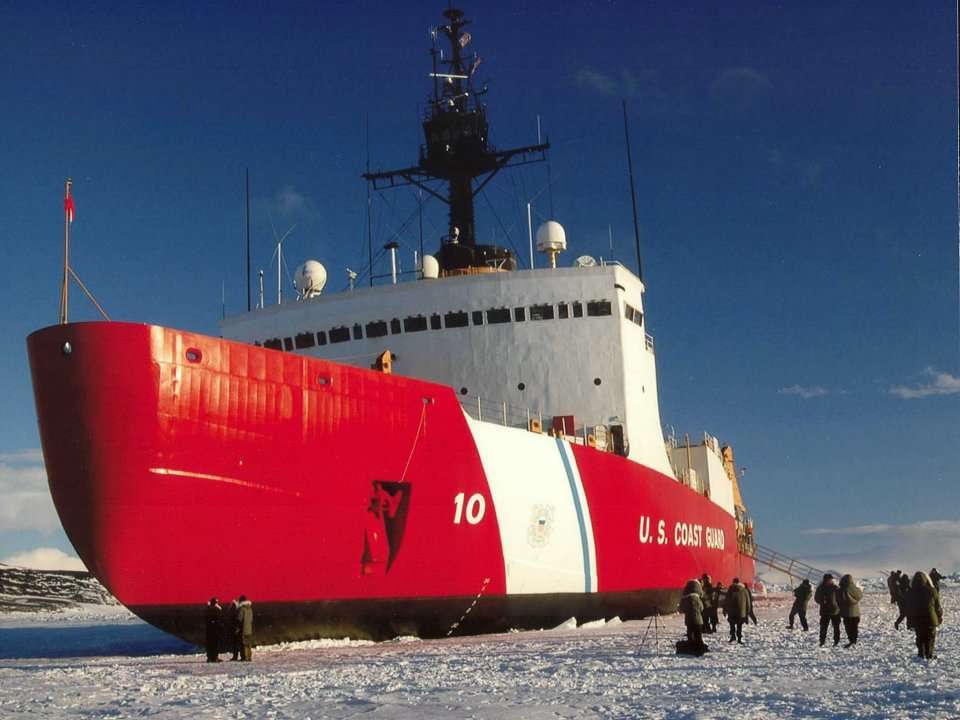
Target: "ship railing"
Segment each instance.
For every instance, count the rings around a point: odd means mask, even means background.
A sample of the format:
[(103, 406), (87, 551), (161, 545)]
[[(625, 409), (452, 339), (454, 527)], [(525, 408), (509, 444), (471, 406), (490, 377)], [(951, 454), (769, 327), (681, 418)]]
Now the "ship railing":
[(792, 579), (807, 579), (813, 582), (819, 581), (825, 573), (820, 569), (794, 558), (790, 557), (771, 549), (758, 544), (752, 541), (752, 535), (747, 535), (745, 539), (749, 539), (744, 548), (747, 554), (751, 555), (757, 563), (765, 565), (771, 569), (784, 573)]
[(470, 416), (479, 421), (495, 423), (510, 427), (530, 429), (532, 420), (536, 420), (542, 428), (542, 413), (526, 407), (512, 405), (503, 401), (497, 401), (475, 396), (459, 396), (459, 403)]
[(656, 352), (655, 351), (655, 345), (654, 338), (649, 333), (645, 333), (645, 346), (646, 350), (652, 353)]
[[(499, 424), (506, 427), (519, 428), (545, 433), (556, 434), (544, 425), (544, 419), (542, 411), (522, 406), (517, 406), (501, 401), (490, 400), (479, 396), (459, 396), (458, 400), (466, 413), (477, 421)], [(576, 423), (572, 431), (558, 434), (571, 443), (585, 446), (590, 444), (601, 449), (611, 449), (605, 426), (601, 437), (599, 427)]]

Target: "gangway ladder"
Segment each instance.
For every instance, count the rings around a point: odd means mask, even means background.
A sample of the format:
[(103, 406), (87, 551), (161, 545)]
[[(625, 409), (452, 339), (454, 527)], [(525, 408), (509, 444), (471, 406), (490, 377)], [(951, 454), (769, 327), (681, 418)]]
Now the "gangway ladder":
[(756, 562), (767, 566), (772, 569), (788, 575), (792, 580), (796, 578), (809, 580), (814, 583), (818, 583), (825, 573), (821, 570), (808, 564), (758, 544), (754, 544), (754, 551), (752, 555)]

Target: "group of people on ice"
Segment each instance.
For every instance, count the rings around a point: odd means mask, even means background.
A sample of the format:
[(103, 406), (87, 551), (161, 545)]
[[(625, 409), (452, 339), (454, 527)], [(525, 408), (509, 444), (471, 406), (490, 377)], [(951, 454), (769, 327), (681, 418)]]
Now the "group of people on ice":
[[(722, 583), (712, 584), (710, 576), (705, 574), (700, 579), (687, 581), (678, 608), (684, 615), (687, 636), (686, 641), (678, 643), (677, 651), (701, 656), (706, 650), (702, 634), (716, 632), (718, 624), (718, 610), (722, 609), (730, 627), (730, 642), (742, 643), (742, 629), (748, 618), (757, 624), (753, 609), (753, 598), (749, 588), (734, 578), (729, 588), (724, 589)], [(806, 613), (811, 598), (820, 607), (819, 645), (824, 646), (831, 627), (834, 647), (841, 642), (840, 626), (842, 622), (847, 639), (846, 648), (855, 645), (859, 639), (860, 607), (863, 591), (850, 574), (843, 575), (838, 583), (832, 574), (827, 573), (815, 590), (807, 578), (793, 591), (794, 601), (789, 614), (788, 627), (793, 630), (796, 618), (804, 631), (809, 630)], [(895, 628), (906, 618), (908, 628), (915, 630), (918, 655), (923, 658), (933, 659), (937, 628), (943, 621), (943, 612), (939, 596), (939, 583), (942, 577), (934, 568), (930, 573), (916, 572), (912, 579), (899, 571), (890, 574), (888, 580), (891, 602), (898, 605), (900, 612)]]
[(699, 580), (693, 579), (687, 582), (682, 595), (679, 608), (684, 614), (687, 631), (687, 640), (684, 646), (677, 648), (681, 651), (701, 655), (706, 649), (703, 639), (703, 633), (716, 633), (719, 623), (719, 613), (721, 609), (729, 624), (730, 634), (729, 642), (743, 643), (743, 625), (749, 621), (758, 622), (753, 610), (753, 597), (750, 588), (735, 578), (727, 589), (719, 581), (714, 585), (709, 575), (705, 574)]
[(220, 605), (216, 597), (212, 597), (207, 604), (205, 611), (205, 643), (208, 662), (220, 662), (221, 645), (232, 654), (231, 661), (251, 661), (253, 640), (253, 614), (252, 603), (244, 594), (228, 603), (225, 611)]
[(899, 615), (894, 624), (895, 629), (899, 629), (900, 623), (906, 620), (907, 628), (914, 630), (919, 657), (930, 659), (934, 658), (937, 628), (943, 623), (943, 611), (940, 599), (940, 581), (944, 578), (934, 567), (929, 573), (917, 572), (911, 577), (897, 569), (888, 576), (887, 582), (891, 604), (898, 605)]

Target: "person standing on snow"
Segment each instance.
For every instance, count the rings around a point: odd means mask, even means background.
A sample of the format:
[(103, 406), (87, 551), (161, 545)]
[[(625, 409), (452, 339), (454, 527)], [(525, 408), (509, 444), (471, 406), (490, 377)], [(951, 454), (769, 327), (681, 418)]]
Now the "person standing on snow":
[(917, 572), (913, 578), (907, 599), (908, 621), (912, 625), (916, 635), (916, 643), (919, 657), (932, 660), (935, 656), (935, 646), (937, 627), (943, 622), (943, 611), (940, 601), (939, 594), (928, 575), (922, 572)]
[(890, 604), (896, 604), (899, 590), (899, 579), (901, 574), (901, 570), (895, 570), (888, 575), (887, 581), (887, 585), (890, 596)]
[(212, 597), (206, 606), (205, 611), (205, 643), (207, 658), (207, 662), (220, 662), (219, 652), (221, 621), (221, 613), (222, 609), (216, 597)]
[(860, 618), (860, 610), (859, 603), (863, 596), (863, 591), (856, 583), (852, 575), (846, 574), (840, 579), (838, 599), (841, 617), (848, 640), (846, 647), (850, 647), (857, 643)]
[(241, 595), (239, 599), (238, 620), (238, 624), (240, 632), (241, 648), (241, 661), (252, 661), (253, 631), (253, 617), (252, 602), (247, 599), (245, 595)]
[(714, 587), (710, 617), (709, 621), (715, 633), (719, 623), (719, 611), (725, 599), (725, 589), (722, 582), (718, 581)]
[(716, 628), (711, 621), (712, 616), (715, 611), (713, 601), (714, 588), (709, 575), (704, 573), (701, 579), (702, 590), (703, 616), (703, 620), (704, 632), (709, 633), (715, 632)]
[(679, 609), (684, 615), (688, 643), (690, 651), (697, 655), (703, 655), (705, 648), (702, 635), (704, 622), (703, 615), (704, 606), (702, 600), (703, 591), (699, 582), (690, 579), (685, 586), (679, 605)]
[(819, 643), (821, 647), (825, 645), (828, 627), (833, 625), (834, 646), (838, 645), (840, 640), (840, 611), (838, 595), (840, 591), (835, 582), (832, 574), (826, 573), (816, 591), (814, 597), (815, 602), (820, 606), (820, 632)]
[(813, 590), (809, 580), (805, 578), (793, 592), (795, 599), (789, 615), (789, 628), (793, 630), (794, 624), (794, 618), (799, 617), (801, 626), (804, 631), (809, 630), (806, 615), (807, 607), (813, 593)]
[(736, 641), (742, 645), (742, 626), (749, 616), (752, 609), (749, 595), (745, 586), (740, 583), (738, 578), (734, 578), (727, 591), (724, 603), (724, 613), (727, 617), (730, 628), (730, 642)]
[(894, 624), (895, 629), (899, 629), (899, 624), (906, 619), (908, 629), (912, 629), (912, 623), (908, 615), (907, 600), (911, 586), (910, 579), (906, 573), (901, 573), (899, 580), (899, 584), (897, 596), (897, 602), (899, 611), (899, 615)]
[(935, 567), (930, 570), (929, 577), (934, 587), (939, 594), (940, 591), (940, 581), (944, 577), (939, 573)]

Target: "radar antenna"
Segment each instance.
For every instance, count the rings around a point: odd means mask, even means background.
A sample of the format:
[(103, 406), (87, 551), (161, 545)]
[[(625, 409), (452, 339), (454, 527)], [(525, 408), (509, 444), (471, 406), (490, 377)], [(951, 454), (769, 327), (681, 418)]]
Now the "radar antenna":
[[(418, 165), (397, 170), (366, 172), (363, 176), (374, 190), (383, 190), (412, 184), (449, 205), (448, 240), (435, 255), (444, 273), (468, 272), (473, 268), (501, 267), (505, 269), (516, 269), (516, 259), (510, 250), (498, 246), (477, 244), (474, 211), (474, 198), (499, 171), (505, 168), (545, 160), (549, 142), (499, 151), (490, 142), (486, 106), (478, 100), (488, 91), (485, 83), (478, 91), (474, 86), (474, 77), (482, 59), (476, 54), (466, 55), (464, 51), (473, 38), (464, 28), (471, 23), (460, 9), (451, 6), (443, 12), (446, 23), (430, 29), (433, 95), (429, 99), (423, 126), (425, 144), (421, 144)], [(448, 186), (446, 197), (429, 185), (428, 181), (443, 180)], [(437, 46), (440, 35), (449, 41), (450, 51), (448, 56)]]

